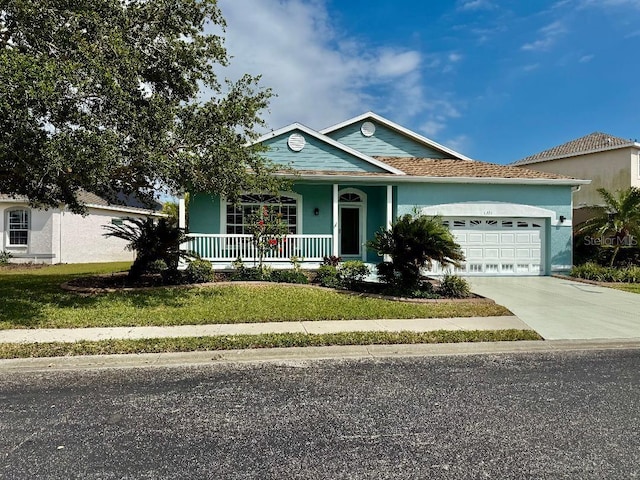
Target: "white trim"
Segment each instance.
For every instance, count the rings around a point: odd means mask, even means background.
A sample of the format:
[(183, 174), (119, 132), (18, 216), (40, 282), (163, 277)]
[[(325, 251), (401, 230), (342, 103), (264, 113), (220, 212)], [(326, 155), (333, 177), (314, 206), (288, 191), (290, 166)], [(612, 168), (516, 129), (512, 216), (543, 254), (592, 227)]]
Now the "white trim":
[(370, 111), (324, 129), (320, 130), (321, 134), (325, 135), (345, 127), (364, 120), (373, 119), (379, 123), (408, 137), (418, 142), (441, 151), (462, 160), (472, 161), (472, 159), (438, 143), (397, 124)]
[(583, 151), (557, 155), (526, 161), (519, 160), (507, 165), (514, 166), (520, 166), (546, 162), (565, 158), (576, 157), (596, 153), (627, 148), (635, 148), (640, 150), (640, 143), (634, 142), (630, 142), (625, 144), (614, 146), (594, 149)]
[(571, 226), (571, 219), (565, 219), (563, 223), (560, 223), (555, 211), (535, 206), (505, 202), (470, 202), (464, 202), (427, 206), (420, 209), (420, 214), (447, 217), (491, 217), (514, 218), (549, 218), (552, 226)]
[[(16, 206), (7, 208), (4, 211), (5, 233), (4, 245), (7, 249), (16, 250), (28, 250), (30, 245), (31, 239), (32, 209), (26, 206)], [(26, 230), (27, 236), (27, 242), (24, 244), (11, 244), (11, 226), (10, 217), (12, 212), (16, 212), (21, 211), (26, 212), (27, 218), (27, 226)], [(25, 231), (25, 229), (17, 229), (14, 231)]]
[(276, 175), (291, 179), (297, 179), (331, 181), (341, 180), (341, 182), (356, 183), (439, 183), (484, 184), (497, 184), (552, 185), (566, 185), (570, 186), (579, 185), (587, 185), (591, 183), (591, 180), (570, 179), (545, 179), (478, 177), (439, 177), (399, 175), (343, 175), (339, 174), (333, 175), (298, 174), (276, 173)]
[(285, 127), (273, 131), (260, 137), (249, 145), (254, 145), (295, 130), (300, 130), (306, 134), (332, 146), (366, 162), (393, 174), (400, 175), (406, 175), (402, 171), (362, 153), (312, 129), (299, 123), (294, 123)]
[[(341, 235), (339, 237), (339, 255), (346, 259), (360, 257), (364, 262), (366, 259), (366, 249), (364, 245), (366, 240), (367, 224), (367, 194), (356, 188), (349, 187), (339, 190), (338, 195), (339, 217), (339, 227), (341, 230), (342, 224), (342, 208), (357, 208), (359, 211), (359, 235), (360, 255), (348, 255), (346, 256), (342, 254)], [(354, 193), (360, 196), (361, 200), (360, 202), (343, 202), (339, 201), (340, 196), (346, 193)]]
[(386, 190), (386, 229), (390, 231), (393, 219), (393, 185), (387, 185)]
[(339, 256), (339, 197), (338, 193), (339, 189), (339, 184), (332, 184), (332, 220), (333, 224), (332, 235), (333, 239), (332, 244), (332, 255), (336, 257)]
[[(290, 197), (296, 199), (296, 234), (302, 234), (302, 229), (303, 221), (302, 223), (303, 198), (301, 194), (291, 191), (278, 192), (278, 196)], [(222, 234), (226, 234), (227, 221), (226, 220), (228, 203), (226, 198), (220, 196), (220, 227), (219, 232)], [(253, 192), (244, 192), (240, 194), (251, 195)], [(252, 194), (260, 194), (254, 192)]]
[(186, 204), (185, 197), (181, 196), (178, 201), (178, 226), (183, 229), (186, 228)]

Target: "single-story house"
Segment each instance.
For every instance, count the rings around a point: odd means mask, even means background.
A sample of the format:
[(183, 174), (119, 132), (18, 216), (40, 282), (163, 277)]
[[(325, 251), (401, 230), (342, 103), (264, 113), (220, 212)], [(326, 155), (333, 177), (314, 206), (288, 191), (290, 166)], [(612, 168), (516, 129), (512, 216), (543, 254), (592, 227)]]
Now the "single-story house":
[(10, 262), (19, 263), (29, 262), (50, 264), (65, 263), (79, 263), (125, 261), (132, 261), (135, 257), (135, 252), (125, 250), (126, 242), (118, 238), (104, 237), (104, 225), (122, 223), (126, 217), (138, 218), (157, 215), (157, 211), (130, 205), (141, 204), (131, 202), (126, 206), (111, 204), (97, 195), (87, 192), (79, 192), (78, 199), (88, 207), (86, 215), (74, 214), (64, 207), (45, 209), (31, 208), (26, 199), (0, 195), (0, 231), (2, 235), (2, 243), (0, 249), (11, 254)]
[(511, 165), (539, 171), (593, 180), (591, 184), (584, 186), (574, 194), (574, 223), (578, 224), (592, 216), (594, 206), (605, 205), (597, 190), (602, 187), (611, 192), (628, 189), (630, 187), (640, 187), (640, 143), (601, 132), (595, 132), (518, 160)]
[[(288, 224), (289, 232), (283, 251), (272, 252), (266, 260), (275, 267), (287, 265), (291, 256), (301, 257), (308, 267), (313, 268), (330, 255), (378, 264), (382, 259), (377, 253), (366, 248), (366, 243), (380, 229), (388, 228), (398, 216), (416, 211), (429, 215), (440, 215), (464, 250), (466, 261), (458, 273), (468, 275), (547, 275), (553, 272), (568, 270), (572, 264), (572, 193), (576, 188), (590, 182), (561, 175), (476, 161), (373, 113), (369, 112), (320, 131), (296, 123), (264, 135), (256, 141), (267, 147), (266, 158), (295, 170), (295, 174), (282, 172), (292, 179), (292, 189), (277, 196), (247, 191), (236, 205), (206, 193), (191, 192), (189, 204), (189, 248), (212, 262), (215, 268), (228, 269), (237, 258), (249, 263), (256, 258), (247, 227), (251, 214), (266, 204), (276, 206)], [(187, 218), (181, 201), (181, 223)]]

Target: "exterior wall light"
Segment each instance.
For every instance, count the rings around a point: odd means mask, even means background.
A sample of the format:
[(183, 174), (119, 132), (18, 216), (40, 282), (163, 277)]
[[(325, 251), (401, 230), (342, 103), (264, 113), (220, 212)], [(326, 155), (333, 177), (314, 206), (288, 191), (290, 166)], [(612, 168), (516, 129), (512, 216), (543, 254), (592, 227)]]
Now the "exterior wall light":
[(319, 208), (316, 207), (314, 210), (314, 212), (313, 212), (315, 216), (318, 216), (319, 214)]
[(566, 217), (564, 215), (560, 215), (559, 218), (559, 222), (562, 223), (566, 220)]

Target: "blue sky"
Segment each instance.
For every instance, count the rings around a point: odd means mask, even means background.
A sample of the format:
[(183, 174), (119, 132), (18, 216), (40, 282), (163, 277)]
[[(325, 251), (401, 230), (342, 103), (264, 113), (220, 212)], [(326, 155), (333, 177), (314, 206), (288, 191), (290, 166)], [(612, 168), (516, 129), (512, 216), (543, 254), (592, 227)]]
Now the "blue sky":
[(265, 115), (271, 130), (298, 121), (318, 130), (370, 110), (475, 159), (505, 164), (595, 131), (602, 131), (624, 138), (640, 139), (640, 0), (518, 0), (396, 1), (332, 0), (218, 0), (228, 24), (225, 36), (228, 53), (233, 57), (225, 75), (235, 79), (242, 73), (262, 74), (262, 85), (271, 87), (277, 95)]

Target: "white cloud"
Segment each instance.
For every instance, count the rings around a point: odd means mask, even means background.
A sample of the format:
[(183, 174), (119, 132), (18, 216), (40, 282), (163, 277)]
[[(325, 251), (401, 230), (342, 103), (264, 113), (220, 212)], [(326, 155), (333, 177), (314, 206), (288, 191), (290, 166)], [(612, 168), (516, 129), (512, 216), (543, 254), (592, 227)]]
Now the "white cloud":
[(579, 60), (579, 63), (587, 63), (591, 61), (594, 57), (594, 55), (590, 54), (591, 55), (586, 55), (582, 56)]
[(534, 51), (547, 50), (554, 44), (560, 35), (566, 32), (566, 29), (560, 21), (556, 21), (538, 30), (539, 38), (532, 42), (524, 44), (521, 48), (523, 50)]
[(463, 135), (458, 135), (454, 137), (447, 139), (443, 144), (457, 152), (464, 154), (464, 152), (469, 150), (471, 143), (471, 139), (467, 135), (461, 134)]
[(419, 128), (419, 130), (424, 133), (427, 137), (434, 137), (438, 135), (441, 131), (445, 129), (446, 125), (444, 122), (433, 119), (431, 119), (423, 123)]
[(601, 8), (618, 7), (627, 7), (640, 8), (640, 0), (580, 0), (580, 7), (597, 7)]
[(400, 53), (392, 50), (386, 50), (379, 53), (379, 55), (374, 60), (377, 75), (381, 77), (397, 77), (408, 74), (416, 70), (420, 65), (421, 60), (419, 52), (413, 51), (409, 51)]
[(487, 10), (494, 9), (495, 5), (491, 2), (487, 0), (464, 0), (458, 4), (457, 9), (461, 11), (468, 11)]
[(373, 48), (335, 30), (323, 1), (283, 0), (220, 0), (219, 4), (226, 21), (225, 44), (231, 59), (231, 65), (221, 74), (235, 80), (245, 73), (262, 76), (261, 85), (272, 88), (278, 96), (271, 101), (270, 112), (264, 116), (272, 129), (297, 121), (315, 128), (323, 128), (369, 110), (376, 111), (400, 123), (423, 111), (429, 103), (423, 88), (423, 55), (417, 51), (389, 46)]

